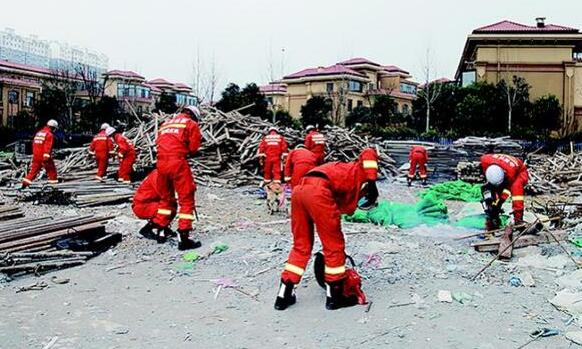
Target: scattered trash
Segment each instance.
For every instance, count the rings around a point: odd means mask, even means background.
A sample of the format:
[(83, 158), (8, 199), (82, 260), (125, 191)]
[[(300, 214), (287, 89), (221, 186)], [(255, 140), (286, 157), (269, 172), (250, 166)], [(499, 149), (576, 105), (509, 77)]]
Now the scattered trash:
[(559, 334), (561, 332), (557, 329), (543, 328), (535, 331), (531, 333), (530, 334), (531, 339), (527, 341), (527, 342), (517, 348), (519, 349), (523, 348), (540, 338), (542, 338), (554, 336)]
[(457, 291), (452, 293), (452, 298), (456, 301), (462, 304), (465, 304), (471, 301), (472, 301), (473, 297), (469, 294), (465, 292), (461, 291)]
[(520, 278), (523, 286), (528, 287), (534, 287), (535, 285), (535, 281), (531, 273), (526, 271), (520, 274)]
[(193, 262), (198, 260), (201, 258), (200, 254), (194, 251), (189, 251), (182, 256), (182, 259), (187, 262)]
[(56, 284), (66, 284), (70, 282), (70, 279), (68, 278), (60, 278), (56, 276), (52, 276), (51, 279), (52, 282)]
[(438, 300), (439, 302), (452, 303), (453, 301), (453, 299), (450, 291), (444, 290), (439, 290), (438, 293)]
[(523, 286), (522, 280), (517, 276), (511, 276), (509, 281), (510, 285), (514, 287), (518, 287)]
[(42, 290), (49, 286), (48, 285), (45, 281), (39, 281), (34, 284), (27, 286), (22, 287), (17, 290), (16, 293), (41, 290)]

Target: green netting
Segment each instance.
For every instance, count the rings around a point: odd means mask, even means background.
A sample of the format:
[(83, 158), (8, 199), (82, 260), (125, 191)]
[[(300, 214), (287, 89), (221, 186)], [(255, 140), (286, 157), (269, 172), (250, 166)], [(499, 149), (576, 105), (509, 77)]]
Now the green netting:
[[(473, 215), (466, 216), (460, 219), (454, 223), (454, 226), (463, 227), (473, 229), (486, 229), (486, 224), (487, 216), (484, 214), (479, 214)], [(501, 218), (501, 227), (505, 227), (509, 218), (507, 215), (503, 215), (499, 218)]]
[(356, 210), (353, 215), (344, 217), (346, 221), (365, 223), (369, 222), (384, 226), (395, 225), (401, 228), (411, 228), (422, 224), (433, 225), (440, 223), (447, 222), (448, 220), (447, 208), (442, 201), (434, 198), (434, 196), (427, 196), (421, 200), (416, 204), (407, 204), (397, 203), (385, 200), (380, 202), (377, 207), (369, 211)]
[(481, 185), (477, 184), (472, 184), (459, 180), (451, 181), (438, 184), (432, 186), (419, 194), (422, 199), (428, 195), (434, 196), (434, 198), (442, 200), (458, 200), (468, 202), (477, 202), (481, 200)]

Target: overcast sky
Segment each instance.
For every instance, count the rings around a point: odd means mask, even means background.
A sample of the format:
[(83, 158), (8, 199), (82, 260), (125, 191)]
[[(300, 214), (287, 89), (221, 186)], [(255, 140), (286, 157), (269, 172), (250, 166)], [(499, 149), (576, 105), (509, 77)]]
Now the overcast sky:
[(453, 77), (467, 35), (475, 28), (505, 19), (531, 24), (538, 15), (548, 17), (546, 22), (582, 28), (582, 0), (490, 0), (484, 1), (464, 0), (408, 0), (404, 1), (372, 0), (351, 1), (347, 0), (137, 0), (28, 0), (24, 1), (2, 1), (0, 27), (11, 27), (21, 34), (35, 34), (44, 39), (61, 40), (95, 49), (108, 55), (111, 69), (135, 70), (150, 79), (161, 77), (190, 84), (193, 80), (192, 65), (199, 51), (203, 64), (209, 67), (214, 56), (221, 87), (230, 81), (242, 84), (248, 82), (265, 83), (269, 78), (269, 65), (274, 66), (275, 77), (309, 67), (327, 65), (355, 56), (362, 56), (383, 64), (395, 64), (411, 72), (416, 80), (422, 80), (421, 74), (425, 52), (430, 47), (439, 75)]

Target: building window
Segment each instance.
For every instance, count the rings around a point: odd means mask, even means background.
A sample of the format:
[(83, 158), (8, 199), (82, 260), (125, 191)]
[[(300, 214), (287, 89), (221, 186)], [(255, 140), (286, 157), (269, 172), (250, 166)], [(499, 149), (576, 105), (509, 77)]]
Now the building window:
[(400, 83), (400, 92), (403, 93), (412, 94), (416, 94), (416, 86), (410, 84), (404, 83)]
[(348, 90), (351, 92), (362, 92), (363, 88), (363, 86), (361, 82), (355, 81), (349, 81), (348, 84)]
[(358, 100), (357, 103), (357, 107), (363, 107), (363, 101), (362, 100)]
[(33, 92), (26, 92), (25, 106), (28, 107), (33, 107), (34, 105), (35, 97), (35, 93)]
[(409, 105), (405, 104), (404, 104), (402, 108), (402, 112), (404, 115), (408, 115), (410, 111), (409, 109)]
[(333, 82), (331, 83), (327, 83), (326, 85), (326, 89), (327, 93), (333, 93), (334, 89), (334, 84)]
[(8, 92), (8, 100), (10, 104), (18, 104), (19, 99), (19, 95), (18, 91), (12, 90)]
[(352, 99), (348, 99), (347, 106), (348, 112), (351, 112), (353, 109), (353, 101)]

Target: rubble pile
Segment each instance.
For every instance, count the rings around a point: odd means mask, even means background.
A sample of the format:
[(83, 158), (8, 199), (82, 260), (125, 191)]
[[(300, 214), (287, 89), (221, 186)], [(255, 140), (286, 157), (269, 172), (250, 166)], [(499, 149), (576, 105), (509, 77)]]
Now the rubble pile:
[(528, 170), (530, 179), (528, 187), (531, 192), (537, 194), (549, 194), (549, 193), (573, 196), (578, 195), (582, 193), (582, 153), (574, 153), (567, 155), (559, 152), (552, 155), (538, 154), (530, 154), (528, 157)]
[(467, 161), (478, 161), (483, 154), (490, 153), (500, 153), (514, 156), (519, 158), (523, 158), (523, 148), (520, 144), (506, 136), (506, 137), (491, 138), (485, 137), (474, 137), (472, 136), (459, 139), (452, 143), (455, 150), (465, 151), (467, 154)]
[[(199, 183), (207, 185), (216, 185), (234, 187), (257, 182), (260, 178), (256, 155), (259, 144), (266, 130), (273, 124), (256, 117), (241, 114), (236, 111), (225, 113), (209, 106), (201, 106), (202, 118), (199, 124), (203, 137), (203, 141), (199, 152), (191, 161)], [(380, 152), (380, 168), (383, 176), (387, 177), (396, 173), (395, 162), (377, 142), (358, 136), (352, 131), (337, 127), (328, 127), (323, 131), (328, 140), (327, 161), (339, 160), (348, 161), (354, 160), (364, 147), (373, 146)], [(155, 149), (155, 139), (160, 123), (174, 115), (161, 113), (147, 114), (136, 126), (126, 131), (125, 136), (133, 142), (138, 153), (135, 166), (138, 171), (148, 169), (154, 166), (156, 158)], [(69, 177), (76, 179), (94, 175), (92, 171), (86, 169), (94, 166), (94, 161), (83, 147), (67, 156), (58, 166), (60, 173), (64, 173)], [(291, 147), (303, 141), (302, 132), (289, 128), (281, 128), (280, 133), (284, 135)]]

